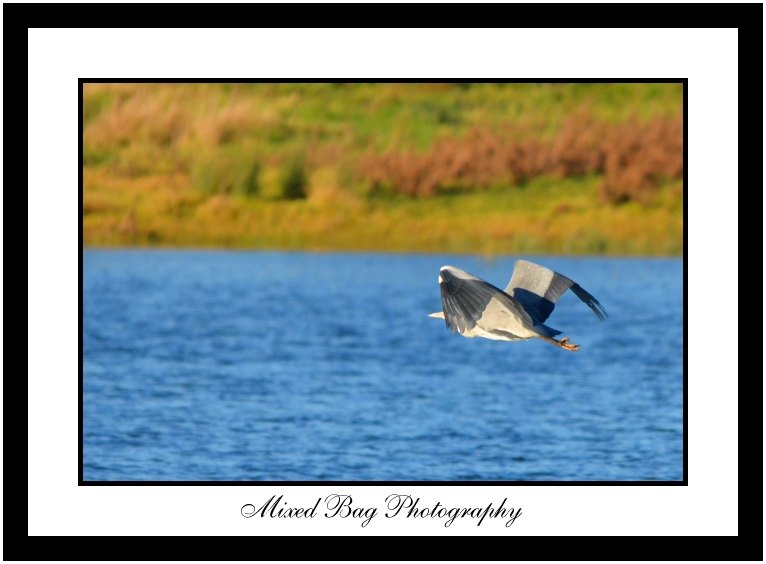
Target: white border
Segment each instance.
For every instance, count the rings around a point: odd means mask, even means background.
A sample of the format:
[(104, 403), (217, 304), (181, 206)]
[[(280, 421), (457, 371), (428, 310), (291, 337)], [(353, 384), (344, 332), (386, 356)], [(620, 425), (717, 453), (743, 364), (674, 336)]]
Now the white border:
[[(28, 332), (29, 452), (28, 529), (30, 535), (117, 534), (245, 535), (272, 534), (472, 534), (575, 535), (607, 534), (650, 535), (732, 535), (737, 533), (737, 308), (709, 308), (706, 296), (718, 293), (713, 265), (726, 259), (729, 278), (737, 274), (737, 95), (738, 73), (737, 30), (635, 29), (329, 30), (215, 30), (33, 29), (28, 31), (28, 176)], [(484, 487), (342, 487), (360, 503), (381, 505), (385, 495), (404, 491), (448, 505), (480, 505), (506, 497), (524, 513), (510, 529), (489, 522), (480, 527), (457, 522), (447, 530), (439, 520), (378, 519), (362, 529), (357, 522), (320, 519), (309, 521), (243, 519), (239, 507), (279, 492), (300, 503), (340, 490), (335, 487), (77, 487), (77, 381), (78, 359), (77, 312), (77, 77), (128, 77), (466, 77), (689, 77), (689, 100), (689, 452), (689, 487)], [(728, 300), (736, 306), (737, 280), (727, 279)]]

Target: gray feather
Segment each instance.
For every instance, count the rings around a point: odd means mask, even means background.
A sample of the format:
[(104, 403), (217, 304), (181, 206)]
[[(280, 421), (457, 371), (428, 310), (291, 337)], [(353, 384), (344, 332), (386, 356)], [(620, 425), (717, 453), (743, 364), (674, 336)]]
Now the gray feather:
[(516, 262), (512, 277), (505, 291), (518, 301), (536, 324), (542, 324), (550, 315), (559, 299), (567, 289), (571, 289), (575, 295), (588, 305), (597, 317), (601, 320), (606, 316), (606, 312), (602, 305), (589, 293), (569, 278), (542, 266), (526, 261), (520, 260)]
[(443, 267), (440, 272), (441, 281), (440, 286), (445, 321), (450, 330), (462, 333), (476, 326), (478, 320), (482, 318), (491, 300), (495, 299), (513, 315), (528, 326), (532, 326), (532, 320), (519, 302), (498, 288), (472, 275), (454, 267)]

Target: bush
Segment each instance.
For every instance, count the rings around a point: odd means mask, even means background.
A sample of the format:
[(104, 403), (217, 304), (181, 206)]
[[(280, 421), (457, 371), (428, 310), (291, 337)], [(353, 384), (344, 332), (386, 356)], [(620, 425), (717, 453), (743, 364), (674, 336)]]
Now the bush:
[(570, 177), (588, 174), (604, 174), (604, 179), (598, 195), (606, 203), (615, 204), (629, 200), (644, 201), (652, 196), (658, 183), (664, 179), (680, 178), (683, 168), (682, 120), (658, 118), (646, 123), (630, 121), (617, 125), (596, 121), (584, 114), (575, 114), (551, 137), (542, 137), (538, 131), (518, 127), (506, 132), (495, 133), (476, 129), (463, 138), (446, 138), (436, 141), (427, 152), (369, 153), (360, 160), (357, 170), (361, 179), (374, 187), (390, 186), (393, 191), (412, 197), (429, 197), (455, 185), (478, 188), (505, 183), (522, 184), (538, 176)]
[(308, 182), (304, 158), (301, 156), (294, 156), (286, 161), (283, 167), (280, 179), (280, 193), (279, 195), (281, 199), (299, 199), (307, 197), (306, 190)]
[(242, 183), (239, 191), (244, 195), (250, 197), (257, 196), (260, 192), (260, 184), (259, 184), (261, 169), (260, 163), (254, 161), (249, 165), (249, 170)]

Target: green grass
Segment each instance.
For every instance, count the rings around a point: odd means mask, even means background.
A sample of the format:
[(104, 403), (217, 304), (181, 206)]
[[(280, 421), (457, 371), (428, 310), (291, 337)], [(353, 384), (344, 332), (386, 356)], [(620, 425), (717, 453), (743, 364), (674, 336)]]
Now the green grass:
[(504, 253), (612, 254), (617, 255), (678, 255), (682, 253), (682, 187), (680, 179), (664, 181), (654, 195), (641, 203), (605, 204), (598, 197), (599, 176), (535, 178), (519, 186), (500, 179), (489, 186), (446, 190), (434, 197), (413, 199), (388, 192), (375, 193), (357, 176), (355, 166), (365, 154), (429, 149), (437, 139), (463, 136), (474, 129), (546, 136), (555, 133), (574, 112), (586, 112), (599, 121), (617, 123), (680, 115), (681, 85), (653, 84), (623, 85), (545, 84), (495, 85), (311, 84), (219, 85), (115, 85), (85, 85), (84, 232), (86, 246), (175, 246), (289, 249)]

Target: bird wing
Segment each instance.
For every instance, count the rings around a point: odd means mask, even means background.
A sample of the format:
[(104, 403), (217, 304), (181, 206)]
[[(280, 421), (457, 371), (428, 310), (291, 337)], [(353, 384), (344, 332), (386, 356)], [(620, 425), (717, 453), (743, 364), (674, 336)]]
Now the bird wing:
[(521, 326), (533, 326), (532, 320), (522, 306), (511, 296), (494, 286), (481, 279), (455, 267), (445, 266), (440, 270), (439, 283), (446, 325), (453, 331), (457, 331), (462, 334), (476, 326), (480, 319), (485, 329), (490, 330), (501, 323), (507, 327), (509, 318)]
[(603, 307), (597, 299), (572, 280), (560, 274), (542, 266), (523, 260), (517, 260), (511, 279), (505, 290), (506, 293), (511, 295), (520, 303), (536, 324), (543, 323), (550, 315), (554, 308), (555, 304), (564, 292), (569, 289), (592, 310), (599, 319), (603, 320), (607, 314)]

